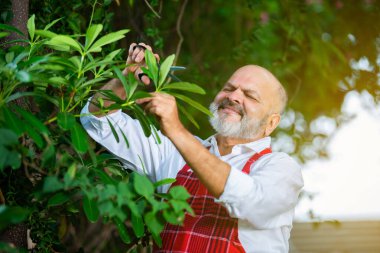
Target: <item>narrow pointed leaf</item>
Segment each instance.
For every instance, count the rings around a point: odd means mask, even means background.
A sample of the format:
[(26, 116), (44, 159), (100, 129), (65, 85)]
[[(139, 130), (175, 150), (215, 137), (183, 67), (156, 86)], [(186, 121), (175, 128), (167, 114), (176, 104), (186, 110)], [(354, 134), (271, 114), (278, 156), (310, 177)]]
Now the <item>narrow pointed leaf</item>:
[(57, 117), (57, 122), (60, 127), (65, 130), (68, 130), (72, 128), (75, 124), (75, 119), (73, 115), (69, 113), (64, 112), (60, 112)]
[(131, 98), (130, 99), (130, 100), (134, 100), (132, 101), (139, 99), (147, 97), (151, 97), (152, 95), (150, 93), (143, 91), (139, 90), (139, 91), (134, 92)]
[(176, 83), (171, 83), (166, 85), (161, 89), (164, 90), (181, 90), (190, 92), (195, 93), (202, 94), (206, 94), (205, 90), (199, 86), (195, 84), (186, 82), (174, 82)]
[(71, 137), (72, 142), (75, 149), (76, 150), (81, 153), (85, 153), (88, 149), (87, 135), (86, 133), (81, 126), (77, 123), (75, 123), (73, 127), (70, 129)]
[(24, 125), (22, 121), (11, 111), (8, 108), (4, 107), (3, 106), (3, 110), (5, 122), (7, 126), (15, 132), (17, 136), (20, 136), (24, 131)]
[(115, 73), (120, 81), (121, 81), (125, 91), (128, 97), (129, 93), (129, 87), (128, 85), (125, 77), (122, 73), (120, 69), (115, 66), (112, 66), (112, 68)]
[(132, 227), (135, 234), (137, 238), (139, 238), (143, 236), (145, 231), (144, 230), (144, 223), (142, 218), (140, 217), (142, 216), (137, 216), (132, 213), (131, 217), (132, 223)]
[(30, 127), (26, 127), (26, 129), (25, 129), (30, 138), (32, 138), (37, 146), (40, 148), (42, 148), (44, 144), (44, 142), (42, 138), (39, 133), (38, 133), (33, 129), (35, 128)]
[(145, 60), (148, 67), (148, 69), (151, 74), (151, 78), (153, 81), (155, 86), (157, 87), (158, 85), (158, 67), (156, 59), (153, 54), (150, 50), (145, 50)]
[(40, 131), (41, 133), (48, 134), (49, 132), (46, 126), (38, 119), (35, 116), (28, 112), (24, 110), (19, 107), (15, 107), (15, 108), (19, 114), (20, 113), (23, 118), (32, 126), (36, 129)]
[(154, 187), (156, 188), (163, 185), (170, 184), (174, 183), (176, 180), (175, 178), (167, 178), (163, 179), (154, 183)]
[(67, 202), (70, 198), (70, 196), (62, 192), (60, 192), (54, 195), (48, 200), (48, 204), (47, 205), (48, 207), (61, 205)]
[(151, 135), (151, 131), (149, 123), (146, 119), (146, 115), (144, 115), (143, 110), (138, 106), (132, 106), (134, 112), (136, 117), (139, 121), (142, 128), (143, 128), (144, 134), (147, 138), (148, 137)]
[(197, 129), (199, 129), (199, 125), (194, 118), (182, 105), (178, 104), (177, 105), (180, 111)]
[(167, 92), (170, 94), (181, 100), (186, 103), (192, 106), (202, 112), (209, 116), (212, 116), (212, 113), (205, 107), (199, 103), (183, 95), (171, 92)]
[(89, 221), (93, 223), (97, 221), (99, 216), (99, 211), (97, 207), (97, 204), (95, 200), (91, 199), (86, 195), (83, 198), (83, 209)]
[(128, 140), (126, 136), (120, 127), (119, 128), (119, 129), (126, 144), (127, 148), (129, 148), (129, 144)]
[(24, 36), (24, 33), (22, 32), (18, 29), (12, 26), (4, 24), (0, 24), (0, 30), (5, 30), (15, 32), (19, 34)]
[(86, 50), (90, 47), (102, 30), (103, 29), (103, 25), (101, 24), (95, 24), (88, 28), (88, 29), (86, 33), (86, 37), (85, 48)]
[(101, 51), (103, 46), (119, 40), (125, 37), (125, 35), (123, 35), (130, 31), (127, 29), (108, 34), (102, 37), (93, 44), (87, 51), (88, 52), (99, 52)]
[(55, 46), (61, 47), (59, 46), (67, 47), (67, 46), (72, 48), (81, 53), (82, 53), (82, 49), (79, 43), (70, 37), (65, 35), (57, 35), (47, 42), (44, 44)]
[(55, 33), (47, 30), (37, 30), (39, 29), (35, 30), (35, 34), (45, 38), (49, 38), (51, 39), (57, 36), (59, 36)]
[(50, 23), (45, 26), (44, 30), (47, 30), (51, 27), (56, 23), (62, 19), (64, 18), (60, 18), (55, 20), (54, 20)]
[(118, 135), (114, 127), (108, 118), (107, 116), (106, 118), (107, 120), (112, 132), (114, 136), (116, 141), (117, 141), (118, 144), (120, 140)]
[(117, 218), (114, 218), (113, 220), (118, 230), (120, 237), (124, 243), (128, 244), (131, 243), (131, 238), (128, 232), (124, 223)]
[(27, 27), (31, 41), (33, 41), (35, 33), (35, 16), (34, 14), (28, 19), (27, 23)]
[(160, 72), (159, 87), (163, 84), (166, 79), (167, 76), (169, 72), (175, 58), (175, 56), (176, 55), (172, 54), (164, 60), (162, 64), (160, 66)]

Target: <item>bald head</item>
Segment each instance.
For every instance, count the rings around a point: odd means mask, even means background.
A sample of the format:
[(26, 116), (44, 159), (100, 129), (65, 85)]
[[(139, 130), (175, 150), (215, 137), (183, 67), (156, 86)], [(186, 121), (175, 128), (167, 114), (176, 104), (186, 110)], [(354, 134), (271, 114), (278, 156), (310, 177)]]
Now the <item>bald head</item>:
[(286, 92), (284, 88), (277, 78), (268, 70), (260, 66), (256, 65), (247, 65), (242, 67), (235, 71), (231, 78), (237, 75), (243, 76), (248, 80), (258, 83), (267, 89), (269, 89), (269, 92), (274, 96), (270, 96), (273, 98), (273, 103), (272, 113), (279, 113), (279, 114), (283, 113), (286, 106), (287, 100), (287, 96)]

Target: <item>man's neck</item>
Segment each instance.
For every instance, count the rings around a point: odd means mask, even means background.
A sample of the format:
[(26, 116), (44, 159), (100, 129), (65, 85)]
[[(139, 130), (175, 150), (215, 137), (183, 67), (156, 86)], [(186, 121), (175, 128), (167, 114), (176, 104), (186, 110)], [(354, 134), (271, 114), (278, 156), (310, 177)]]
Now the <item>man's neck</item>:
[(255, 141), (263, 137), (258, 137), (250, 139), (248, 139), (229, 137), (223, 136), (219, 134), (217, 134), (215, 138), (216, 138), (219, 151), (220, 155), (223, 156), (231, 153), (234, 146), (239, 144), (243, 144)]

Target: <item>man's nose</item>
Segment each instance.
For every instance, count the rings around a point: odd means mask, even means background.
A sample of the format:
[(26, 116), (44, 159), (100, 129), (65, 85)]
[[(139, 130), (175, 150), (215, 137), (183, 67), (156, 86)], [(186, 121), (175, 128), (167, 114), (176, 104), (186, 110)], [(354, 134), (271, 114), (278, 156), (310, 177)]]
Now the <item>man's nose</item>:
[(233, 102), (240, 104), (242, 104), (243, 100), (243, 95), (241, 90), (239, 89), (235, 89), (234, 91), (230, 92), (227, 96), (228, 99)]

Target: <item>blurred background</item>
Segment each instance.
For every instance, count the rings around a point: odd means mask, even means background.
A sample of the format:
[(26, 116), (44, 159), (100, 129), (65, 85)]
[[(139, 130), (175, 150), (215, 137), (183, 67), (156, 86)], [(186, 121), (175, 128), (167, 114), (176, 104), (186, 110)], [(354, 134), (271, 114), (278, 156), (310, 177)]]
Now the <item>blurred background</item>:
[[(188, 0), (100, 0), (95, 2), (88, 0), (29, 0), (29, 14), (36, 14), (36, 24), (46, 24), (58, 18), (65, 17), (56, 25), (55, 32), (83, 33), (88, 24), (93, 4), (96, 8), (92, 23), (102, 23), (105, 27), (105, 32), (128, 28), (132, 30), (119, 46), (126, 49), (131, 42), (144, 42), (150, 44), (162, 55), (177, 54), (176, 64), (187, 69), (177, 73), (178, 78), (201, 85), (207, 90), (207, 95), (196, 97), (197, 101), (207, 106), (235, 69), (246, 64), (256, 64), (266, 67), (276, 75), (286, 88), (289, 96), (289, 104), (279, 128), (273, 136), (273, 149), (291, 154), (302, 166), (305, 182), (305, 187), (296, 211), (296, 220), (291, 241), (291, 252), (358, 252), (380, 252), (380, 202), (376, 200), (380, 191), (380, 73), (380, 0), (283, 0), (239, 0), (233, 1), (211, 0), (206, 1)], [(213, 133), (205, 116), (189, 108), (200, 125), (199, 129), (185, 122), (195, 135), (205, 138)], [(1, 0), (1, 21), (9, 20), (11, 1)]]

